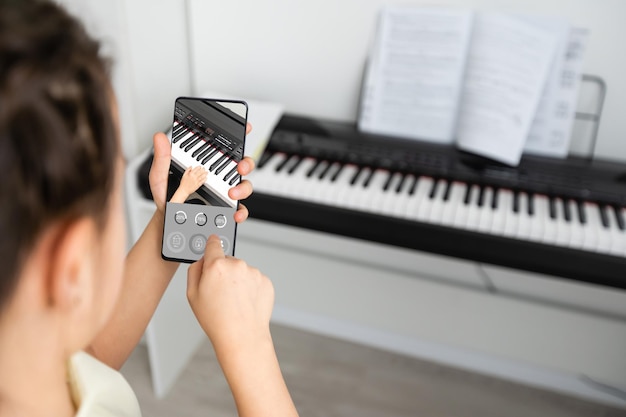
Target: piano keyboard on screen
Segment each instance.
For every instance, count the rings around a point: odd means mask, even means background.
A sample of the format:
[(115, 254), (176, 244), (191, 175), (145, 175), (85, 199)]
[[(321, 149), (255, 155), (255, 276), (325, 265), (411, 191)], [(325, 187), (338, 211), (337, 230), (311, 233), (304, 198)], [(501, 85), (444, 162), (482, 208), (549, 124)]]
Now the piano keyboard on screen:
[(204, 185), (207, 189), (200, 188), (198, 192), (209, 204), (236, 207), (236, 201), (228, 197), (228, 190), (240, 180), (240, 176), (237, 171), (237, 163), (233, 156), (234, 152), (237, 152), (237, 147), (233, 145), (231, 141), (219, 133), (209, 135), (204, 131), (202, 132), (179, 119), (173, 123), (173, 129), (167, 134), (172, 144), (172, 159), (178, 170), (178, 175), (182, 175), (185, 167), (204, 166), (208, 172), (208, 176)]
[(335, 234), (546, 274), (603, 285), (626, 289), (626, 165), (607, 161), (594, 161), (571, 157), (564, 160), (525, 156), (518, 167), (505, 166), (458, 150), (451, 146), (364, 134), (357, 131), (353, 124), (321, 121), (287, 115), (279, 123), (257, 168), (249, 177), (255, 192), (246, 202), (251, 217)]

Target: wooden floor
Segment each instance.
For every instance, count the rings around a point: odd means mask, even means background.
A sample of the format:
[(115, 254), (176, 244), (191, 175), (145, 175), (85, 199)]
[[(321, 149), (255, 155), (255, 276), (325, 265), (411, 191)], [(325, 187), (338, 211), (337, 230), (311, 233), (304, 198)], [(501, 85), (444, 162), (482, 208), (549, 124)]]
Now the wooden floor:
[[(422, 416), (487, 417), (528, 417), (626, 416), (626, 410), (612, 408), (468, 372), (351, 343), (279, 326), (272, 326), (274, 340), (284, 375), (301, 417), (377, 416), (394, 417)], [(232, 398), (208, 340), (198, 351), (166, 398), (157, 401), (152, 394), (146, 348), (140, 345), (134, 352), (122, 371), (135, 390), (140, 401), (144, 417), (208, 417), (237, 416)]]

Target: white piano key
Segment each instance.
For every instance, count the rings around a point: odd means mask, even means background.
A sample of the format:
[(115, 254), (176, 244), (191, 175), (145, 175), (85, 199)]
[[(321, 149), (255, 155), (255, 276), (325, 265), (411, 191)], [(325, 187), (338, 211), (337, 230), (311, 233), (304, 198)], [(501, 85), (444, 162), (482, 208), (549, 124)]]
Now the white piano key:
[(346, 190), (344, 203), (345, 202), (347, 208), (358, 210), (362, 210), (361, 202), (361, 198), (363, 195), (363, 184), (371, 171), (368, 167), (361, 167), (358, 175), (354, 183), (349, 184)]
[[(465, 229), (467, 224), (470, 207), (471, 195), (474, 190), (470, 184), (466, 184), (465, 188), (466, 192), (462, 197), (462, 203), (456, 208), (454, 216), (453, 226), (459, 228)], [(470, 193), (470, 200), (466, 204), (465, 197), (466, 193)]]
[(416, 187), (413, 195), (409, 199), (407, 207), (407, 218), (419, 221), (425, 221), (429, 212), (430, 204), (428, 200), (428, 195), (433, 185), (434, 181), (431, 177), (420, 176), (417, 181)]
[(453, 226), (455, 221), (456, 216), (456, 212), (461, 205), (463, 205), (463, 199), (467, 188), (467, 184), (457, 181), (452, 182), (447, 202), (444, 207), (442, 211), (441, 224), (448, 226)]
[(582, 248), (584, 236), (583, 225), (581, 222), (579, 217), (577, 203), (573, 200), (570, 199), (565, 202), (569, 208), (571, 214), (571, 218), (569, 226), (570, 228), (570, 238), (568, 244), (569, 247), (576, 249)]
[(288, 187), (294, 198), (310, 202), (313, 201), (312, 195), (314, 190), (314, 180), (313, 175), (309, 175), (309, 173), (314, 167), (318, 166), (318, 160), (311, 158), (305, 158), (301, 163), (297, 170), (292, 175), (292, 182), (293, 186)]
[(253, 187), (257, 191), (271, 195), (278, 186), (275, 173), (276, 167), (286, 159), (287, 155), (283, 153), (277, 153), (272, 155), (262, 168), (256, 170), (250, 175), (250, 179), (253, 183)]
[(556, 198), (555, 201), (557, 212), (557, 218), (555, 219), (556, 227), (556, 238), (554, 244), (560, 246), (569, 246), (571, 232), (567, 221), (565, 216), (564, 205), (564, 201), (560, 198)]
[(380, 214), (393, 216), (394, 208), (400, 204), (402, 199), (401, 197), (401, 193), (397, 190), (404, 176), (400, 173), (396, 172), (392, 174), (392, 175), (388, 186), (386, 190), (383, 190), (383, 197), (382, 206), (380, 206)]
[(391, 174), (390, 171), (382, 169), (375, 170), (367, 188), (364, 190), (364, 194), (368, 194), (368, 201), (365, 201), (363, 209), (369, 211), (380, 214), (386, 214), (384, 210), (386, 200), (390, 200), (390, 195), (383, 188), (387, 182)]
[(491, 202), (493, 197), (494, 190), (490, 187), (485, 187), (483, 191), (483, 195), (482, 206), (480, 206), (478, 225), (477, 229), (481, 232), (487, 233), (491, 230), (491, 226), (493, 221), (493, 210), (491, 206)]
[(392, 215), (399, 217), (405, 217), (408, 210), (408, 207), (411, 196), (409, 192), (412, 187), (417, 179), (414, 175), (408, 173), (404, 178), (402, 182), (402, 186), (398, 194), (398, 198), (396, 203), (392, 206), (391, 211)]
[(534, 194), (533, 199), (534, 213), (532, 217), (532, 221), (530, 229), (529, 240), (540, 242), (544, 242), (544, 236), (546, 233), (547, 225), (549, 218), (549, 200), (547, 196), (542, 194)]
[(471, 196), (469, 204), (467, 214), (467, 218), (464, 227), (469, 230), (477, 230), (479, 222), (480, 214), (480, 208), (478, 205), (480, 194), (480, 186), (476, 185), (472, 185)]
[(448, 181), (442, 179), (438, 181), (434, 196), (430, 198), (431, 204), (430, 210), (427, 217), (427, 221), (434, 224), (441, 224), (443, 215), (443, 210), (445, 206), (444, 196), (446, 192), (448, 185)]
[(498, 189), (496, 198), (497, 204), (495, 209), (493, 209), (493, 217), (490, 229), (490, 233), (496, 235), (503, 235), (505, 228), (507, 213), (511, 206), (512, 202), (512, 192), (507, 189)]
[(339, 207), (346, 207), (346, 196), (348, 192), (351, 188), (350, 182), (353, 177), (358, 170), (358, 166), (351, 164), (346, 164), (342, 169), (334, 182), (334, 192), (327, 197), (327, 201), (332, 201), (332, 204)]
[(583, 247), (584, 250), (596, 251), (600, 245), (599, 242), (600, 238), (599, 233), (601, 226), (602, 228), (597, 204), (589, 202), (583, 202), (583, 208), (586, 218), (586, 222), (583, 227), (584, 234)]

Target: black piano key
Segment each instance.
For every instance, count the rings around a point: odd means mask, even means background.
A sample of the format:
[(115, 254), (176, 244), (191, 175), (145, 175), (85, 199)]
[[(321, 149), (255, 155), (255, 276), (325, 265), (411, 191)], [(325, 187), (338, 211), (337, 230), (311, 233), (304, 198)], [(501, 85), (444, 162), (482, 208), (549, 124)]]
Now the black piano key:
[(610, 228), (610, 223), (609, 218), (607, 214), (606, 206), (602, 206), (598, 205), (598, 209), (600, 213), (601, 221), (604, 228)]
[(306, 174), (306, 177), (311, 177), (316, 170), (320, 165), (322, 162), (322, 160), (317, 160), (316, 162), (309, 170)]
[(283, 161), (276, 166), (275, 171), (275, 172), (279, 172), (288, 164), (292, 157), (286, 157)]
[(344, 165), (340, 165), (336, 172), (332, 175), (331, 180), (331, 182), (335, 182), (342, 171), (344, 167)]
[[(197, 161), (203, 161), (200, 163), (204, 164), (219, 150), (215, 147), (209, 146), (199, 153), (196, 158)], [(203, 160), (206, 158), (210, 158), (205, 161)]]
[(234, 174), (237, 172), (237, 165), (236, 165), (224, 176), (223, 180), (226, 181)]
[(192, 154), (192, 158), (196, 158), (199, 154), (210, 147), (210, 146), (209, 142), (205, 142), (202, 146), (198, 147)]
[(409, 195), (414, 195), (419, 179), (417, 176), (415, 177), (414, 177), (413, 181), (409, 188)]
[(237, 175), (233, 176), (233, 177), (229, 182), (228, 181), (229, 185), (233, 185), (241, 179), (241, 177), (238, 173)]
[(564, 216), (566, 221), (569, 222), (571, 221), (572, 217), (570, 206), (570, 200), (563, 198), (562, 200)]
[(178, 131), (178, 133), (172, 135), (172, 143), (176, 144), (178, 141), (188, 133), (187, 129), (186, 129), (183, 127), (182, 129)]
[(358, 178), (363, 170), (362, 166), (361, 168), (360, 166), (352, 177), (350, 181), (350, 185), (354, 185), (356, 182)]
[(296, 155), (296, 159), (292, 165), (288, 168), (287, 173), (291, 175), (291, 174), (295, 173), (294, 172), (300, 165), (303, 160), (304, 159)]
[(514, 191), (513, 196), (513, 212), (515, 213), (519, 213), (520, 209), (520, 204), (519, 191)]
[(395, 188), (395, 192), (398, 193), (400, 193), (403, 187), (406, 182), (407, 175), (403, 175), (398, 183), (397, 187)]
[(555, 219), (557, 218), (557, 212), (556, 203), (556, 199), (554, 198), (549, 198), (549, 212), (550, 218)]
[(534, 194), (530, 193), (529, 193), (527, 198), (528, 204), (527, 209), (528, 207), (528, 215), (530, 216), (534, 216), (535, 210), (535, 203)]
[(429, 193), (429, 199), (433, 199), (434, 198), (436, 194), (439, 181), (435, 180), (434, 180), (432, 184), (431, 189)]
[(499, 193), (499, 189), (494, 189), (492, 195), (491, 208), (495, 211), (498, 207)]
[(482, 186), (479, 188), (478, 203), (478, 207), (483, 207), (484, 204), (485, 190), (486, 187)]
[(369, 172), (362, 185), (364, 189), (365, 188), (368, 187), (374, 175), (375, 171), (376, 170), (369, 170)]
[(198, 137), (195, 133), (188, 138), (182, 142), (181, 141), (180, 145), (179, 145), (181, 149), (182, 149), (192, 141), (197, 139)]
[(204, 165), (210, 161), (218, 152), (218, 148), (214, 148), (210, 150), (201, 162), (202, 165)]
[(389, 172), (386, 180), (383, 186), (383, 191), (385, 191), (386, 192), (389, 188), (390, 187), (394, 177), (394, 173), (393, 172)]
[(215, 171), (215, 175), (216, 175), (220, 174), (223, 170), (233, 162), (230, 158), (227, 158), (225, 162), (218, 167)]
[(224, 154), (209, 166), (209, 171), (212, 172), (226, 159), (227, 159), (227, 155), (225, 154)]
[(623, 215), (622, 211), (620, 207), (614, 206), (613, 209), (614, 211), (617, 224), (620, 230), (626, 230), (626, 222)]
[(327, 175), (333, 165), (331, 162), (328, 162), (318, 175), (318, 179), (321, 180)]
[(275, 155), (276, 154), (267, 151), (265, 152), (264, 152), (259, 160), (257, 167), (257, 169), (259, 169), (263, 167), (271, 158), (271, 157)]
[(448, 201), (450, 196), (452, 186), (453, 182), (451, 181), (447, 181), (447, 182), (443, 197), (443, 201)]
[(185, 152), (188, 152), (195, 147), (198, 143), (202, 141), (201, 137), (197, 137), (197, 138), (189, 143), (184, 149)]
[(172, 132), (172, 138), (173, 138), (179, 135), (182, 131), (186, 130), (184, 126), (185, 125), (180, 124), (174, 128)]
[(471, 200), (472, 189), (473, 187), (469, 184), (467, 184), (466, 192), (465, 193), (463, 203), (464, 201), (464, 205), (469, 205), (469, 204)]
[(577, 203), (577, 207), (578, 217), (581, 224), (586, 224), (587, 221), (586, 216), (586, 212), (584, 204), (582, 201), (578, 201)]

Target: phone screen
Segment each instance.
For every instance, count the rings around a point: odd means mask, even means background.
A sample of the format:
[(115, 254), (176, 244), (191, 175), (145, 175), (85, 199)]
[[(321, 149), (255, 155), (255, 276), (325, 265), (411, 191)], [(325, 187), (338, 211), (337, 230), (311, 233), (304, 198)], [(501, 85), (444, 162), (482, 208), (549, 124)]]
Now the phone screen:
[(239, 203), (228, 196), (228, 190), (240, 182), (241, 178), (236, 167), (243, 157), (247, 118), (247, 104), (242, 101), (186, 97), (176, 99), (172, 129), (168, 134), (171, 142), (171, 160), (165, 216), (162, 253), (164, 259), (186, 262), (194, 262), (203, 256), (208, 237), (212, 234), (219, 235), (225, 254), (234, 255), (236, 224), (233, 217)]

